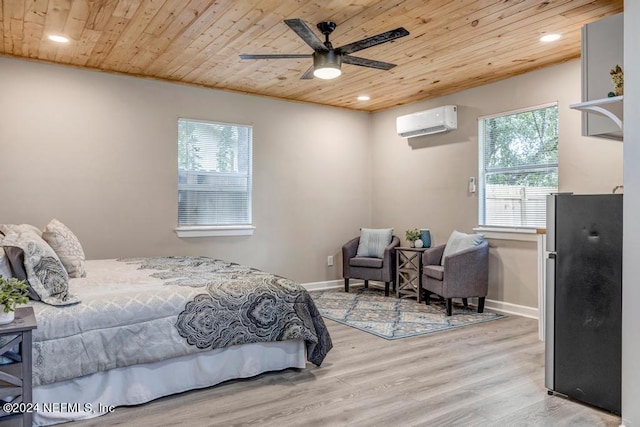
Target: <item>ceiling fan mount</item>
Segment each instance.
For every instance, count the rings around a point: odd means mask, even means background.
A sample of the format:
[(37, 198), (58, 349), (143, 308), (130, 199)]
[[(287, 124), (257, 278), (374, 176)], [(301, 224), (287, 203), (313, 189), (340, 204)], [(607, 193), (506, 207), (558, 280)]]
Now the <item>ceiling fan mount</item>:
[(325, 41), (324, 43), (327, 48), (332, 49), (331, 44), (329, 40), (329, 35), (336, 29), (337, 25), (337, 24), (331, 21), (323, 21), (317, 24), (318, 31), (319, 30), (324, 36), (325, 34)]
[(266, 59), (313, 58), (314, 64), (302, 75), (301, 79), (311, 79), (315, 77), (326, 79), (338, 77), (341, 73), (341, 64), (343, 63), (384, 70), (389, 70), (397, 65), (390, 63), (352, 56), (351, 53), (371, 47), (409, 35), (409, 33), (405, 28), (401, 27), (336, 48), (333, 47), (329, 39), (330, 34), (336, 29), (337, 25), (331, 21), (323, 21), (317, 24), (317, 28), (326, 37), (324, 42), (313, 32), (305, 22), (300, 19), (286, 19), (285, 23), (315, 51), (311, 54), (241, 54), (240, 59)]

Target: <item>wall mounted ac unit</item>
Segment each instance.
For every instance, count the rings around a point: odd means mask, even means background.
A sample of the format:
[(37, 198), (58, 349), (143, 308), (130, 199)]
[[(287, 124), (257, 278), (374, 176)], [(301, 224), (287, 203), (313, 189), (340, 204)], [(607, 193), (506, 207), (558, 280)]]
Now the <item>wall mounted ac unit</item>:
[(397, 131), (398, 135), (406, 138), (443, 132), (457, 129), (457, 107), (454, 105), (447, 105), (428, 110), (407, 115), (397, 117), (396, 121)]

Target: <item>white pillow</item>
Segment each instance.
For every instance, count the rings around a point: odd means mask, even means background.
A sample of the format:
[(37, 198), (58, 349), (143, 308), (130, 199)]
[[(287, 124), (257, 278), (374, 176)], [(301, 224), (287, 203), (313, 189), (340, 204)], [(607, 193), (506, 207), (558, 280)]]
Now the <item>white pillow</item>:
[(459, 232), (454, 230), (450, 236), (448, 241), (445, 247), (442, 258), (441, 263), (444, 267), (444, 261), (446, 257), (458, 252), (465, 250), (478, 245), (483, 242), (483, 234), (468, 234)]
[(362, 228), (356, 257), (368, 257), (383, 258), (385, 249), (391, 242), (393, 234), (393, 228), (381, 229), (376, 229)]
[(52, 219), (45, 228), (42, 234), (42, 238), (48, 243), (55, 252), (71, 278), (86, 277), (85, 264), (85, 255), (79, 240), (70, 229), (57, 219)]

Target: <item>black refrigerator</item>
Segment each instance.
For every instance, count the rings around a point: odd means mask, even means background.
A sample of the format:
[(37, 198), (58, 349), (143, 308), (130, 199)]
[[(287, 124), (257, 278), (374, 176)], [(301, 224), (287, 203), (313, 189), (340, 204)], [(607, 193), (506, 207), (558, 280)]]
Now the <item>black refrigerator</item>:
[(545, 386), (550, 394), (557, 393), (617, 414), (621, 413), (622, 246), (622, 218), (623, 196), (619, 194), (592, 195), (556, 194), (547, 196), (547, 245), (548, 257), (546, 261), (545, 342)]

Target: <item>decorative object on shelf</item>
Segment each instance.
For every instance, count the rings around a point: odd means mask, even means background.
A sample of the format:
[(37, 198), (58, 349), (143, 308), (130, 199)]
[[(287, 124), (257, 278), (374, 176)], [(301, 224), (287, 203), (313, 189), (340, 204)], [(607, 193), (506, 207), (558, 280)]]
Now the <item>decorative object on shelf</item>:
[(431, 247), (432, 242), (431, 241), (430, 229), (420, 229), (420, 239), (423, 243), (423, 247), (427, 248)]
[(26, 304), (28, 301), (28, 287), (24, 282), (14, 278), (5, 278), (0, 275), (0, 324), (7, 324), (12, 322), (15, 317), (15, 309), (17, 304)]
[(419, 230), (414, 228), (415, 229), (411, 229), (407, 230), (405, 234), (406, 240), (410, 243), (409, 247), (415, 247), (415, 241), (419, 239), (420, 238), (420, 234)]
[(420, 239), (416, 239), (414, 242), (414, 247), (417, 248), (422, 248), (423, 246), (423, 241)]
[[(613, 96), (619, 96), (623, 95), (624, 80), (623, 75), (623, 71), (618, 64), (615, 68), (611, 69), (610, 73), (612, 81), (614, 87)], [(611, 93), (608, 95), (611, 96)]]

